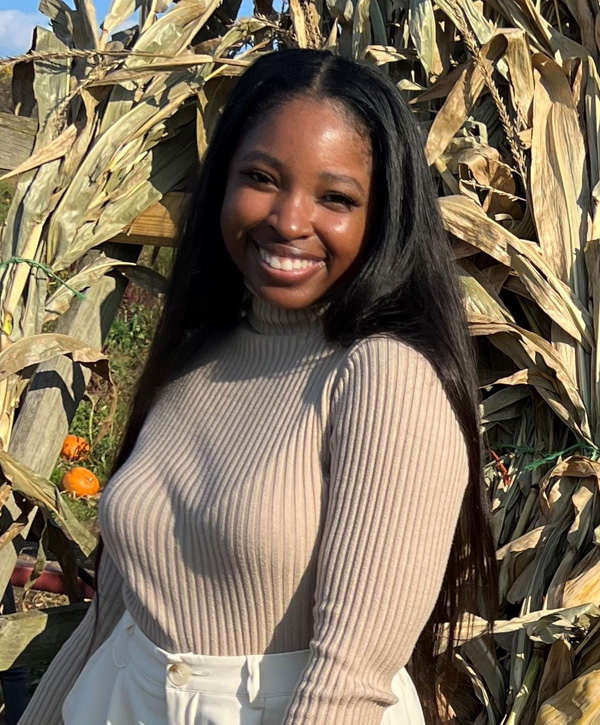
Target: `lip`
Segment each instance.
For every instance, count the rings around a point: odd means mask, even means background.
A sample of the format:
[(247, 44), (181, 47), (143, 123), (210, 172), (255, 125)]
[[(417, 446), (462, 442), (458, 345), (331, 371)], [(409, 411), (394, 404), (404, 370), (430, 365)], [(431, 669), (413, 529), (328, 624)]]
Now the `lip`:
[(292, 259), (300, 259), (318, 262), (322, 262), (326, 260), (324, 255), (312, 254), (308, 252), (289, 245), (274, 242), (260, 243), (250, 237), (251, 242), (258, 247), (262, 248), (270, 254), (282, 257), (288, 257)]
[[(318, 262), (312, 266), (305, 269), (283, 270), (278, 270), (271, 267), (264, 261), (260, 255), (258, 244), (252, 240), (252, 252), (258, 265), (265, 275), (273, 281), (290, 284), (303, 282), (316, 274), (325, 267), (325, 259), (306, 254), (292, 248), (287, 248), (283, 245), (272, 244), (260, 246), (271, 254), (289, 257), (295, 259), (306, 259)], [(287, 253), (285, 255), (275, 250), (278, 249), (286, 249)]]

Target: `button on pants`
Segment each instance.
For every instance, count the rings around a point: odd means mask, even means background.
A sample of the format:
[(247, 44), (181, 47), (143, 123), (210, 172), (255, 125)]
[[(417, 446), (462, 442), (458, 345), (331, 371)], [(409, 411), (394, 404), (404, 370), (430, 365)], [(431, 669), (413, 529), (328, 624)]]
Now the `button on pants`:
[[(157, 647), (140, 630), (126, 611), (110, 636), (88, 661), (65, 701), (62, 712), (64, 725), (281, 725), (289, 702), (308, 660), (309, 650), (276, 654), (221, 657), (190, 654), (171, 654)], [(405, 670), (401, 670), (394, 678), (391, 686), (399, 701), (385, 711), (381, 725), (424, 725), (424, 719), (414, 686)]]

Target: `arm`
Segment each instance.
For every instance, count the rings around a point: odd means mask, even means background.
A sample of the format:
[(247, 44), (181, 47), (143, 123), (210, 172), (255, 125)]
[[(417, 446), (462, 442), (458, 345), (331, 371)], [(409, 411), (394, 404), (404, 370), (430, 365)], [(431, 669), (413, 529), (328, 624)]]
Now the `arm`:
[(467, 451), (459, 425), (433, 367), (420, 352), (396, 340), (379, 337), (362, 341), (351, 351), (335, 390), (331, 411), (330, 476), (328, 509), (319, 553), (314, 612), (314, 636), (310, 643), (311, 657), (291, 701), (283, 725), (380, 725), (385, 709), (397, 701), (391, 689), (392, 676), (406, 664), (436, 602), (444, 575), (468, 475)]
[[(18, 725), (61, 725), (62, 721), (61, 711), (63, 702), (86, 662), (86, 657), (94, 630), (97, 599), (95, 598), (83, 620), (61, 649), (44, 675)], [(107, 639), (125, 609), (121, 594), (122, 578), (106, 549), (104, 549), (99, 570), (99, 590), (100, 610), (98, 633), (94, 640), (93, 652)]]

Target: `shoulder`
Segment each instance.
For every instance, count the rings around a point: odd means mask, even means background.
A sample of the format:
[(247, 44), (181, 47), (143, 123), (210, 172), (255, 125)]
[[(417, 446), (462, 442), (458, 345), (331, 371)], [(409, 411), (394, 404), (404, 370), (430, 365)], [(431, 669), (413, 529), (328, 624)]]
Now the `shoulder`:
[(360, 340), (349, 347), (338, 369), (338, 388), (349, 382), (357, 383), (361, 380), (372, 383), (379, 381), (383, 386), (392, 384), (402, 386), (419, 384), (428, 387), (442, 387), (442, 383), (432, 363), (426, 355), (415, 347), (404, 341), (390, 335), (378, 334)]
[(349, 348), (339, 368), (332, 399), (332, 412), (344, 415), (367, 411), (378, 420), (397, 420), (399, 425), (417, 424), (422, 426), (426, 420), (446, 421), (450, 427), (458, 427), (459, 423), (446, 389), (432, 362), (425, 354), (410, 344), (390, 335), (374, 335), (359, 341)]
[(361, 340), (349, 348), (340, 367), (332, 401), (331, 418), (337, 441), (343, 438), (349, 441), (359, 438), (363, 447), (369, 441), (399, 440), (410, 441), (415, 450), (457, 451), (462, 465), (467, 466), (467, 456), (462, 427), (444, 385), (433, 364), (425, 354), (406, 342), (387, 335), (375, 335)]

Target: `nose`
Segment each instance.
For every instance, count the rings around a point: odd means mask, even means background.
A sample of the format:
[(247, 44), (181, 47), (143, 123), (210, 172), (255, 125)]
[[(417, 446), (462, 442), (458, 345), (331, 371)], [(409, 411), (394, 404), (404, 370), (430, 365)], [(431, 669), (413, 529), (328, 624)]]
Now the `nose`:
[(271, 226), (283, 240), (289, 241), (311, 235), (313, 230), (312, 218), (313, 202), (309, 196), (299, 191), (286, 191), (282, 190), (273, 201), (268, 221)]

